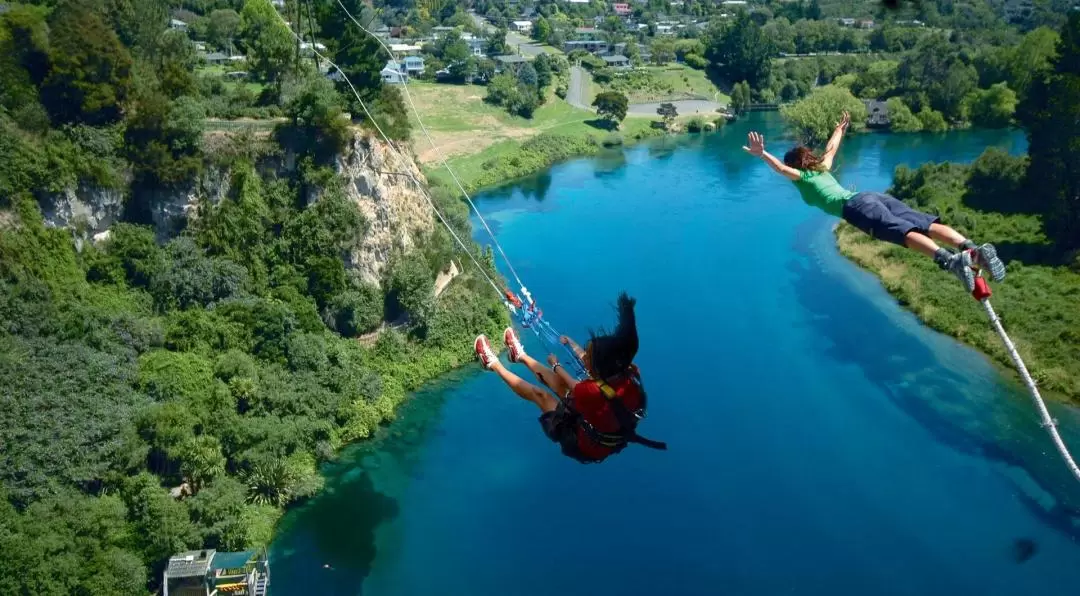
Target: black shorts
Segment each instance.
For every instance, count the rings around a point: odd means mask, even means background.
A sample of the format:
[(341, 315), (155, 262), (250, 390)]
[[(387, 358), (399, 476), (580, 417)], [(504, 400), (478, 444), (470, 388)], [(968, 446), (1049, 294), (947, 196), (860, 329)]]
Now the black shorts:
[(889, 195), (875, 192), (859, 192), (844, 204), (842, 214), (843, 219), (872, 237), (905, 247), (905, 236), (912, 230), (928, 235), (930, 225), (939, 221), (938, 217), (914, 210), (901, 201)]
[(539, 418), (540, 423), (545, 435), (554, 442), (560, 445), (562, 453), (568, 457), (582, 463), (594, 463), (598, 461), (585, 457), (580, 450), (578, 442), (578, 425), (574, 413), (567, 409), (561, 402), (555, 410), (543, 413)]

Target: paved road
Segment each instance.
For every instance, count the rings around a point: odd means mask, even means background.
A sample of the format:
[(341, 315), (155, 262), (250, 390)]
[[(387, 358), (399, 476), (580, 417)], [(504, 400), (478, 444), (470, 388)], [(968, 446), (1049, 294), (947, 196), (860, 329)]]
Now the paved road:
[(590, 109), (586, 102), (586, 94), (587, 84), (589, 80), (589, 74), (580, 67), (575, 65), (571, 67), (570, 74), (570, 79), (566, 99), (569, 104), (575, 107), (583, 109)]
[(492, 25), (483, 17), (474, 12), (470, 12), (469, 14), (480, 29), (484, 34), (489, 33), (495, 30), (495, 27)]
[(527, 57), (534, 57), (545, 52), (541, 46), (532, 40), (514, 31), (508, 31), (506, 38), (506, 42), (519, 53)]
[[(696, 114), (715, 115), (722, 105), (716, 102), (701, 100), (680, 100), (664, 103), (673, 103), (676, 107), (677, 112), (679, 116)], [(642, 116), (656, 116), (661, 102), (631, 104), (628, 109), (628, 114)], [(571, 73), (571, 86), (573, 81), (573, 73)]]

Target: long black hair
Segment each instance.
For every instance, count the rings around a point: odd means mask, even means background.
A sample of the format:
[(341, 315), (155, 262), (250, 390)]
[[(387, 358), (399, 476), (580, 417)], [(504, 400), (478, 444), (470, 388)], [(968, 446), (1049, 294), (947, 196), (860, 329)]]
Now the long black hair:
[(631, 365), (639, 347), (635, 311), (636, 300), (628, 296), (626, 292), (621, 292), (617, 304), (617, 325), (612, 333), (603, 331), (591, 333), (591, 365), (596, 374), (605, 379), (617, 376), (625, 372)]

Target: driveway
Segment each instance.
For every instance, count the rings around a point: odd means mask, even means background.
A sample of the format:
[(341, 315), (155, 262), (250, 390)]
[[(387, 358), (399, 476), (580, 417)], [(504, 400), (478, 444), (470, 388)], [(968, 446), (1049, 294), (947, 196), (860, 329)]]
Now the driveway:
[[(723, 108), (722, 104), (713, 101), (697, 100), (679, 100), (665, 103), (671, 103), (675, 105), (677, 112), (679, 116), (699, 114), (712, 115), (716, 115), (718, 109)], [(662, 102), (652, 102), (648, 103), (633, 104), (628, 107), (628, 114), (638, 116), (657, 116), (657, 110)], [(571, 89), (573, 82), (573, 71), (571, 74)]]
[(571, 66), (570, 73), (570, 78), (566, 100), (572, 106), (583, 109), (591, 109), (587, 104), (587, 96), (586, 92), (590, 78), (590, 75), (579, 66)]
[(528, 57), (534, 57), (545, 52), (542, 46), (538, 44), (534, 41), (514, 31), (508, 31), (506, 38), (506, 43), (517, 50), (522, 55)]

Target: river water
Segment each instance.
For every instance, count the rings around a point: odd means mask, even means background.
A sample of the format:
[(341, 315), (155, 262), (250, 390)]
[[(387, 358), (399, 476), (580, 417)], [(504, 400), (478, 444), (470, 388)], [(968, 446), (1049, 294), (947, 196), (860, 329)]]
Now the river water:
[[(327, 490), (283, 519), (272, 552), (273, 594), (413, 595), (682, 594), (1026, 594), (1075, 591), (1080, 583), (1080, 490), (1065, 470), (1021, 389), (979, 354), (922, 326), (865, 273), (837, 254), (831, 233), (833, 220), (804, 206), (792, 186), (740, 150), (749, 125), (763, 130), (774, 154), (786, 147), (776, 115), (757, 115), (714, 134), (654, 143), (567, 164), (480, 198), (478, 203), (555, 327), (583, 339), (591, 327), (612, 324), (614, 299), (623, 288), (639, 299), (640, 363), (651, 405), (641, 433), (670, 443), (666, 453), (633, 446), (599, 466), (583, 466), (561, 456), (541, 433), (533, 406), (514, 397), (492, 374), (470, 366), (418, 393), (377, 440), (353, 447), (325, 469)], [(860, 189), (886, 189), (896, 164), (972, 160), (989, 144), (1022, 153), (1025, 139), (1015, 131), (968, 131), (935, 136), (865, 135), (848, 139), (839, 158), (841, 183)], [(1080, 414), (1055, 406), (1067, 438), (1080, 445)]]

